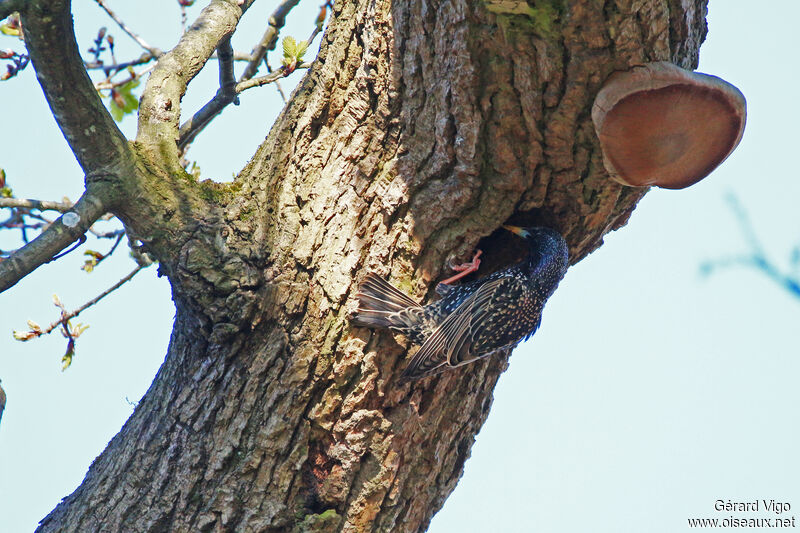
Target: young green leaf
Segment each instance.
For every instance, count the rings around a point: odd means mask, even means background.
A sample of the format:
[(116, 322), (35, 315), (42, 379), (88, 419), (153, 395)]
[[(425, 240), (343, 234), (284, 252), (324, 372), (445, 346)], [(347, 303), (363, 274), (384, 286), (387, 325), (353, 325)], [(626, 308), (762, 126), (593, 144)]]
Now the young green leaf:
[(282, 64), (287, 70), (286, 74), (293, 72), (303, 57), (308, 48), (308, 42), (304, 41), (297, 42), (293, 37), (287, 36), (282, 40), (283, 52)]
[(297, 43), (295, 56), (298, 62), (302, 60), (303, 56), (307, 50), (309, 45), (307, 41), (304, 40)]
[(90, 327), (88, 324), (85, 324), (79, 323), (73, 328), (72, 333), (73, 338), (78, 338), (84, 331)]
[(138, 107), (138, 97), (133, 94), (132, 90), (140, 85), (139, 79), (133, 79), (118, 87), (113, 88), (111, 92), (110, 111), (114, 119), (118, 122), (127, 114), (133, 113)]
[(16, 36), (18, 37), (22, 35), (19, 28), (5, 23), (0, 25), (0, 33), (11, 36)]
[(295, 38), (288, 36), (283, 39), (282, 44), (283, 50), (284, 60), (290, 60), (295, 58), (297, 54), (297, 44)]

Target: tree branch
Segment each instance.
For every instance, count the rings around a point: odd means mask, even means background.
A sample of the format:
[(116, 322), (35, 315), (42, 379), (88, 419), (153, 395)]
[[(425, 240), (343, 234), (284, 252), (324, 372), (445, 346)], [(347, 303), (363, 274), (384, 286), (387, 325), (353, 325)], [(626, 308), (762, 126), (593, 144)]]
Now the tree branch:
[(33, 0), (27, 3), (22, 13), (22, 23), (25, 30), (25, 42), (40, 84), (53, 114), (64, 136), (86, 175), (86, 190), (77, 203), (43, 231), (39, 236), (15, 252), (0, 264), (0, 292), (5, 291), (39, 266), (52, 260), (56, 255), (78, 239), (82, 239), (93, 223), (105, 214), (114, 204), (122, 177), (135, 174), (134, 159), (127, 142), (103, 104), (86, 71), (75, 38), (69, 0)]
[(89, 227), (106, 212), (105, 195), (92, 192), (93, 186), (78, 201), (71, 210), (67, 212), (32, 241), (12, 254), (9, 258), (0, 262), (0, 293), (11, 287), (39, 266), (48, 262), (61, 251), (72, 243), (84, 236)]
[(22, 208), (44, 210), (51, 210), (58, 211), (62, 213), (71, 210), (74, 205), (70, 202), (42, 201), (31, 199), (5, 198), (0, 198), (0, 208)]
[(234, 53), (232, 48), (230, 35), (222, 40), (217, 48), (217, 55), (219, 63), (219, 81), (221, 92), (235, 97), (235, 89), (236, 81), (234, 73), (233, 64)]
[(150, 46), (146, 41), (133, 31), (107, 6), (105, 4), (104, 0), (94, 0), (117, 24), (126, 34), (144, 49), (156, 58), (160, 57), (163, 53), (159, 48)]
[(101, 169), (107, 174), (130, 154), (127, 142), (103, 104), (86, 71), (75, 40), (69, 0), (33, 0), (27, 4), (22, 20), (25, 31), (25, 41), (40, 84), (56, 121), (75, 155), (85, 174), (90, 175)]

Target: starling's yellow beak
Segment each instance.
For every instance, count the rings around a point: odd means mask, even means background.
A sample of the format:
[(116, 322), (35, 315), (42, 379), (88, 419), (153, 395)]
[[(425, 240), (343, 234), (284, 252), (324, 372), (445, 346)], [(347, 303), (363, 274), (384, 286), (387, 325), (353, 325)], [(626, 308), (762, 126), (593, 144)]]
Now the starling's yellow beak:
[(517, 226), (503, 225), (502, 227), (507, 230), (521, 237), (526, 238), (530, 236), (530, 232), (529, 232), (523, 228)]

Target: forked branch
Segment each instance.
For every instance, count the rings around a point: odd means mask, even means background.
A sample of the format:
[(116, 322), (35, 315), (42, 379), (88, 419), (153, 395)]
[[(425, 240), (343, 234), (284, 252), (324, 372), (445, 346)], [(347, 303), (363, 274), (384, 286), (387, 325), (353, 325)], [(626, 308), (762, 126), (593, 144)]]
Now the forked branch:
[[(300, 0), (287, 0), (278, 7), (269, 19), (269, 26), (264, 36), (252, 53), (252, 58), (245, 70), (238, 83), (232, 84), (227, 72), (223, 72), (223, 63), (222, 43), (217, 53), (220, 59), (220, 88), (212, 99), (180, 127), (178, 146), (183, 152), (202, 130), (230, 103), (238, 103), (237, 95), (248, 89), (274, 83), (298, 69), (310, 68), (311, 62), (301, 63), (297, 60), (303, 56), (301, 51), (294, 60), (287, 62), (281, 67), (261, 77), (252, 78), (262, 60), (266, 63), (266, 52), (274, 48), (280, 30), (284, 24), (286, 15)], [(304, 51), (322, 30), (330, 2), (326, 2), (320, 9), (312, 31), (308, 39), (301, 43)], [(232, 61), (230, 63), (232, 76)], [(285, 97), (279, 88), (285, 102)]]
[(150, 146), (159, 146), (161, 151), (171, 164), (178, 165), (179, 155), (175, 140), (178, 136), (180, 113), (180, 101), (190, 81), (194, 78), (221, 43), (233, 33), (243, 12), (251, 2), (245, 2), (239, 7), (230, 2), (219, 0), (213, 0), (201, 13), (198, 18), (187, 30), (173, 49), (162, 56), (149, 78), (141, 99), (139, 110), (139, 124), (137, 141)]

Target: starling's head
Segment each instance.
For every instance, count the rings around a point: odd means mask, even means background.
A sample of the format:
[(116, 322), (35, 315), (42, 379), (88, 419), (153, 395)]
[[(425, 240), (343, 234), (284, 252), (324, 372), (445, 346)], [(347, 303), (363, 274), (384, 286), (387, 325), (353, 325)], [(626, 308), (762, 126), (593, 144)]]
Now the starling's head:
[[(502, 227), (528, 241), (531, 253), (531, 260), (538, 264), (543, 258), (547, 264), (551, 265), (563, 273), (566, 269), (568, 262), (568, 248), (565, 240), (558, 231), (545, 227), (521, 227), (506, 225)], [(535, 268), (536, 264), (531, 266)]]
[(503, 228), (529, 241), (543, 244), (550, 243), (558, 243), (564, 241), (563, 237), (555, 230), (545, 227), (538, 226), (536, 227), (523, 227), (504, 225)]

